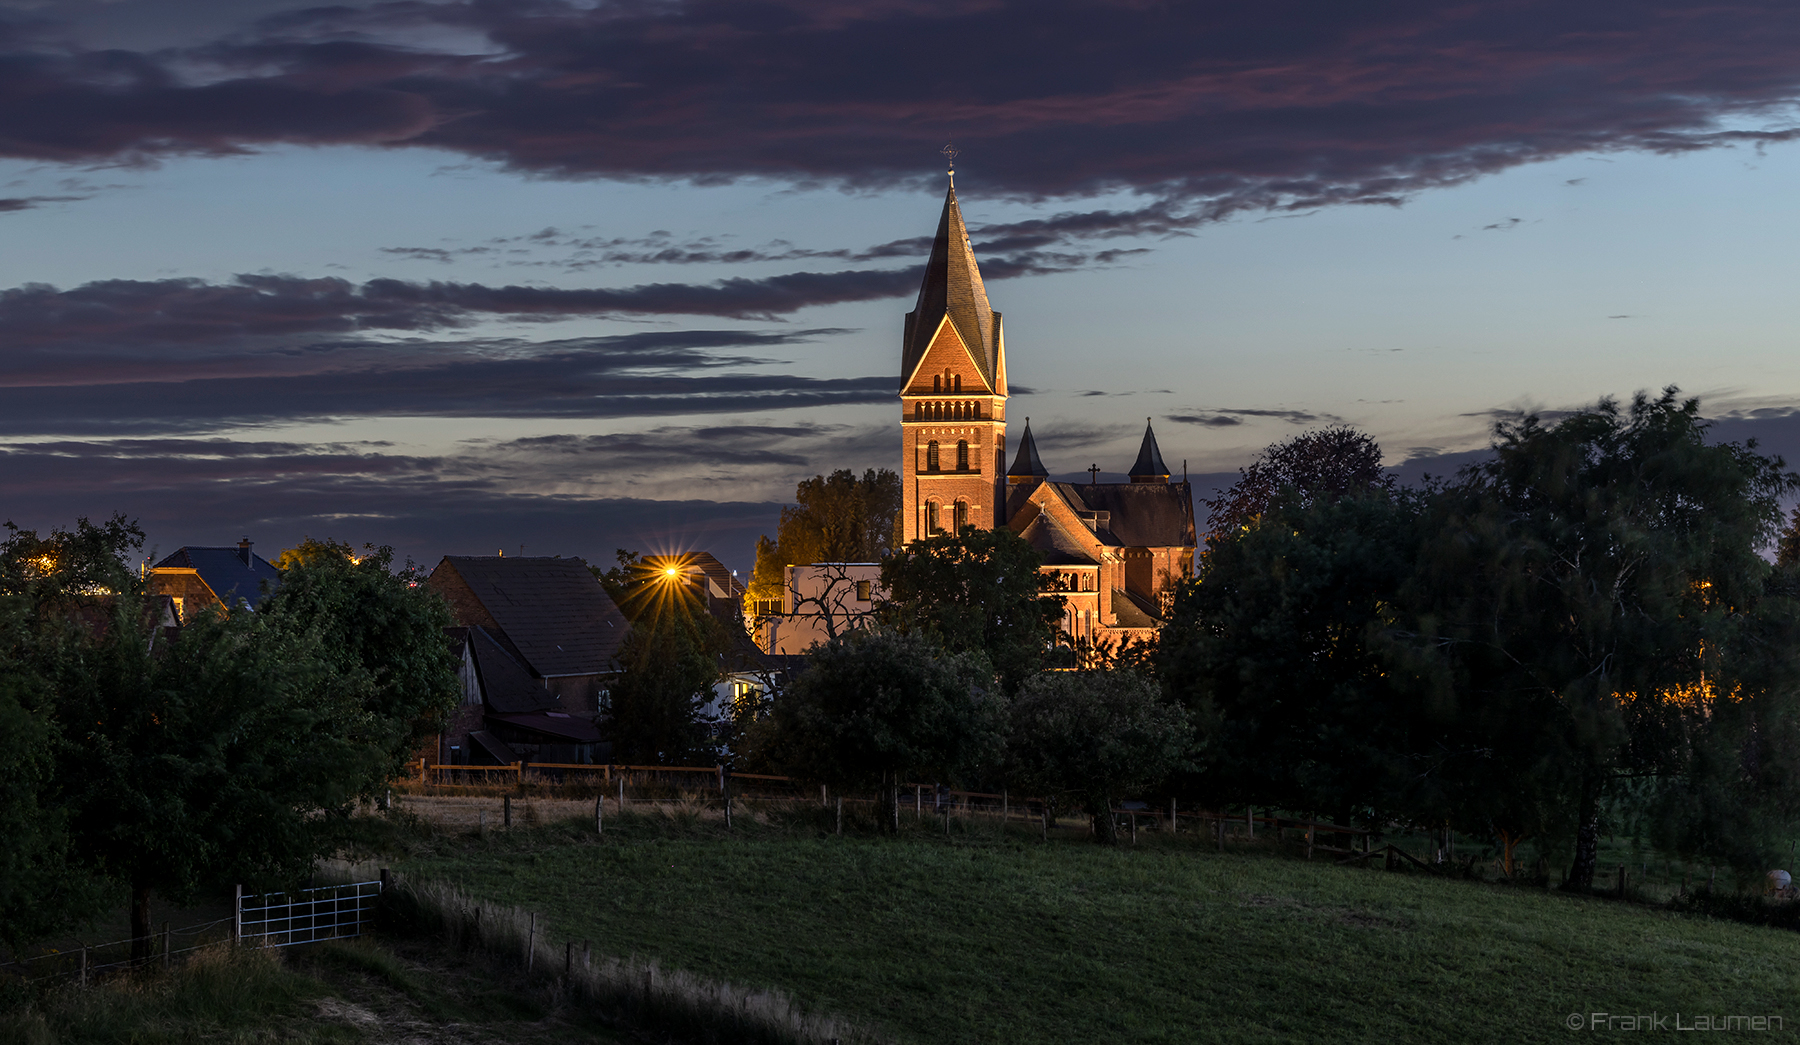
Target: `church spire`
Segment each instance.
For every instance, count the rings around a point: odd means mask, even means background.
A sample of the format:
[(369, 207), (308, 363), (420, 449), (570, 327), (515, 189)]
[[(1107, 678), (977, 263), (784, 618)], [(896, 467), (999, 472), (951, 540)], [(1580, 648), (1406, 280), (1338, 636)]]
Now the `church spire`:
[(1129, 473), (1130, 482), (1134, 484), (1144, 483), (1167, 484), (1170, 473), (1161, 456), (1149, 418), (1147, 418), (1146, 429), (1138, 456)]
[(1048, 473), (1039, 457), (1027, 418), (1020, 444), (1013, 463), (1006, 474), (1011, 484), (1018, 485), (1040, 480), (1047, 477)]
[(907, 316), (902, 366), (903, 387), (909, 382), (946, 316), (993, 394), (1006, 394), (1000, 316), (992, 310), (971, 245), (953, 183), (949, 186), (914, 311)]

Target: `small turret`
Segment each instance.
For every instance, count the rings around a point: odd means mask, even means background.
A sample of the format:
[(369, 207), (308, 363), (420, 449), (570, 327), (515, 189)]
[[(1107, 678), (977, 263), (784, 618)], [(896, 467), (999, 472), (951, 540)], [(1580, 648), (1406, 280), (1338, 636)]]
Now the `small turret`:
[(1012, 485), (1025, 485), (1039, 483), (1049, 475), (1039, 458), (1027, 417), (1024, 432), (1012, 465), (1007, 472), (1008, 482)]
[(1146, 429), (1139, 453), (1129, 473), (1130, 483), (1167, 484), (1171, 474), (1162, 459), (1150, 422), (1151, 418), (1147, 418)]

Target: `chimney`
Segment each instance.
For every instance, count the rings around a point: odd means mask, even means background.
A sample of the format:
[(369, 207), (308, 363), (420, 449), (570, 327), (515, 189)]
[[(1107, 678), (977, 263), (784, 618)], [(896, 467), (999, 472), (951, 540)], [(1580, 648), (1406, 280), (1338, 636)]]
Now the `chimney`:
[(240, 558), (247, 567), (251, 565), (252, 561), (252, 552), (251, 554), (252, 541), (246, 536), (240, 540), (238, 547), (238, 553)]

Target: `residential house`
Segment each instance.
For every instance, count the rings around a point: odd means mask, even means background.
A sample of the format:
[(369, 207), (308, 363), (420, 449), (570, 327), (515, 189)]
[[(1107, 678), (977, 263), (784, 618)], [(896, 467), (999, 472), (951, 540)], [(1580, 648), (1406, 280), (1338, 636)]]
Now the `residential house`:
[(252, 542), (246, 537), (235, 547), (188, 546), (179, 549), (146, 570), (147, 589), (151, 595), (168, 597), (177, 620), (184, 623), (208, 607), (222, 605), (231, 610), (243, 604), (254, 611), (264, 596), (279, 587), (282, 575), (275, 567), (252, 551)]
[(599, 719), (603, 695), (620, 668), (615, 658), (630, 626), (583, 559), (552, 557), (446, 556), (424, 582), (446, 598), (459, 627), (452, 630), (462, 652), (463, 706), (439, 741), (439, 760), (446, 764), (505, 764), (517, 761), (576, 763), (606, 762), (611, 747), (603, 740)]

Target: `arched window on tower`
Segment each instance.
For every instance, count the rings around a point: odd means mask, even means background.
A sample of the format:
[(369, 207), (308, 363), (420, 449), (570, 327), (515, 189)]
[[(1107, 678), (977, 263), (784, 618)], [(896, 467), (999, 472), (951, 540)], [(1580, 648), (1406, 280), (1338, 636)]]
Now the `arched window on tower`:
[(972, 418), (976, 420), (981, 420), (981, 406), (979, 402), (977, 402), (972, 405)]
[(942, 402), (935, 404), (934, 415), (934, 419), (940, 421), (945, 420), (944, 405)]
[(934, 393), (941, 392), (943, 389), (943, 379), (942, 375), (934, 375), (933, 384), (933, 389)]
[(961, 378), (959, 373), (953, 377), (954, 392), (960, 393), (961, 389)]
[(937, 533), (940, 529), (939, 522), (939, 505), (935, 502), (928, 502), (925, 506), (925, 531), (928, 535)]
[(957, 456), (956, 461), (957, 471), (961, 472), (965, 472), (969, 470), (969, 443), (965, 440), (959, 440), (957, 447)]
[(969, 525), (969, 507), (967, 502), (959, 500), (955, 504), (954, 510), (955, 532), (959, 534)]
[(937, 440), (932, 440), (927, 443), (926, 458), (926, 471), (931, 472), (938, 472), (940, 467), (939, 444)]

